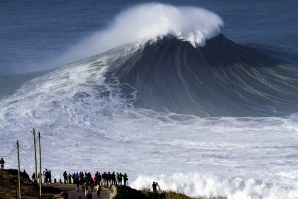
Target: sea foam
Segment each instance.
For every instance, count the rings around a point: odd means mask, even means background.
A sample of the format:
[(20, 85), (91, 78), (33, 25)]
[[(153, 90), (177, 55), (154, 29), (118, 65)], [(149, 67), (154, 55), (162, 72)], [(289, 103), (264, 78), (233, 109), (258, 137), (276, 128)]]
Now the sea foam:
[(191, 196), (196, 197), (201, 196), (206, 197), (225, 197), (231, 199), (276, 199), (283, 198), (292, 199), (297, 198), (297, 190), (289, 190), (286, 188), (282, 188), (273, 184), (267, 184), (261, 181), (253, 179), (246, 179), (240, 176), (236, 177), (226, 178), (214, 175), (209, 174), (189, 173), (175, 173), (171, 175), (147, 176), (141, 175), (131, 184), (134, 188), (139, 189), (147, 188), (152, 189), (150, 186), (153, 181), (158, 182), (159, 188), (161, 190), (175, 191), (181, 193)]

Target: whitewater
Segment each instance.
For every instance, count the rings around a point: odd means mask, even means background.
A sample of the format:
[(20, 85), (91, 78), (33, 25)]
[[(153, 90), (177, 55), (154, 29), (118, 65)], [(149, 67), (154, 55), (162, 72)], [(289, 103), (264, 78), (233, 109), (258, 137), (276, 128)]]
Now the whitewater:
[[(196, 79), (197, 85), (206, 86), (206, 93), (195, 96), (181, 67), (186, 65), (187, 71), (195, 72), (191, 69), (193, 57), (187, 55), (200, 52), (207, 69), (211, 62), (204, 54), (209, 45), (208, 40), (219, 41), (228, 46), (235, 46), (219, 35), (224, 23), (219, 16), (202, 8), (190, 7), (177, 7), (156, 3), (136, 6), (120, 13), (107, 28), (90, 36), (56, 59), (53, 63), (64, 61), (70, 63), (60, 68), (43, 74), (27, 82), (12, 95), (5, 96), (0, 101), (1, 154), (9, 153), (18, 139), (21, 146), (21, 170), (25, 169), (29, 174), (34, 172), (31, 128), (41, 131), (42, 153), (42, 169), (49, 168), (56, 179), (61, 178), (63, 172), (89, 171), (93, 174), (97, 171), (114, 171), (128, 174), (130, 186), (140, 189), (151, 186), (153, 181), (157, 181), (163, 190), (174, 190), (192, 196), (224, 196), (231, 199), (268, 198), (298, 198), (297, 167), (298, 120), (295, 87), (297, 82), (294, 77), (297, 73), (294, 66), (269, 60), (276, 65), (273, 69), (263, 64), (251, 70), (243, 69), (239, 62), (235, 63), (236, 71), (215, 68), (200, 70), (194, 76), (212, 74), (216, 76)], [(156, 92), (169, 81), (177, 89), (175, 82), (180, 82), (190, 101), (199, 95), (204, 103), (211, 102), (210, 106), (223, 111), (219, 115), (198, 105), (198, 115), (171, 109), (177, 104), (169, 101), (159, 108), (160, 93)], [(247, 108), (246, 104), (228, 113), (226, 107), (215, 103), (224, 100), (231, 100), (222, 94), (218, 97), (213, 91), (213, 84), (205, 84), (206, 80), (215, 81), (220, 77), (219, 86), (226, 79), (240, 83), (238, 87), (223, 87), (232, 90), (236, 88), (241, 99), (245, 98), (243, 90), (248, 90), (248, 97), (258, 96), (261, 103), (267, 103), (261, 114), (254, 110), (258, 108), (249, 98), (245, 99), (251, 112), (247, 115), (234, 116)], [(183, 58), (172, 58), (179, 63), (173, 74), (177, 75), (177, 79), (163, 76), (164, 81), (157, 75), (164, 69), (156, 68), (152, 73), (143, 60), (154, 59), (152, 51), (162, 52), (156, 63), (169, 63), (168, 51), (174, 45), (178, 51), (186, 51)], [(249, 76), (264, 83), (264, 87), (246, 84)], [(281, 107), (288, 103), (293, 104), (293, 110), (271, 110), (274, 105)], [(11, 156), (5, 167), (17, 168), (16, 156)], [(252, 54), (245, 49), (238, 56), (248, 60), (245, 64), (250, 64), (249, 58), (243, 56)], [(161, 92), (165, 100), (176, 95)], [(258, 63), (267, 63), (267, 58), (259, 57)], [(131, 82), (125, 80), (129, 76), (138, 77)], [(286, 96), (283, 100), (277, 94), (280, 90)], [(271, 93), (265, 93), (267, 86), (273, 89)], [(239, 75), (242, 68), (245, 73), (244, 77)], [(140, 71), (136, 70), (143, 65), (147, 66)], [(283, 88), (291, 88), (294, 90), (282, 91)], [(165, 67), (165, 73), (172, 74), (169, 70)], [(238, 75), (235, 81), (232, 75)], [(232, 92), (225, 89), (224, 93)]]

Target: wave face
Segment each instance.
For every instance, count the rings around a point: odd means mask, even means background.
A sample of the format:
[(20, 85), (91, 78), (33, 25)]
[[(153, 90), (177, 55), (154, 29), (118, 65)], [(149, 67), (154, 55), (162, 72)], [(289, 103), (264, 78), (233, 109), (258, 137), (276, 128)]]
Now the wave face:
[(298, 111), (298, 81), (296, 77), (298, 76), (296, 69), (288, 65), (282, 61), (263, 54), (251, 48), (239, 45), (229, 40), (221, 34), (218, 36), (207, 41), (205, 46), (195, 48), (190, 43), (173, 38), (165, 38), (153, 43), (149, 42), (142, 48), (137, 51), (122, 64), (112, 63), (108, 74), (118, 78), (121, 83), (127, 83), (137, 90), (137, 96), (134, 106), (139, 107), (162, 111), (168, 111), (183, 114), (191, 114), (204, 117), (209, 116), (276, 116), (287, 115)]

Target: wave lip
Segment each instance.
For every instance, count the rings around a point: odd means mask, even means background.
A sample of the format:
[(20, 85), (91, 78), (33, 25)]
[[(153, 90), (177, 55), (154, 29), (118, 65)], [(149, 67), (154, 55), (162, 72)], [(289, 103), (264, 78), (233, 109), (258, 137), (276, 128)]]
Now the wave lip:
[(190, 43), (194, 46), (203, 46), (206, 40), (219, 34), (224, 23), (220, 17), (214, 13), (202, 8), (192, 7), (179, 7), (158, 3), (148, 3), (132, 7), (124, 11), (115, 17), (107, 28), (101, 31), (96, 32), (89, 37), (77, 44), (60, 58), (65, 62), (69, 62), (81, 59), (101, 53), (121, 45), (137, 42), (145, 43), (150, 40), (156, 40), (169, 35), (172, 35), (182, 40), (188, 41)]
[(219, 34), (220, 30), (223, 25), (223, 22), (219, 16), (203, 8), (187, 7), (178, 7), (157, 3), (153, 3), (149, 4), (145, 4), (137, 6), (122, 13), (118, 16), (108, 32), (113, 35), (118, 34), (120, 30), (123, 36), (128, 38), (132, 36), (138, 40), (148, 40), (160, 38), (168, 35), (172, 35), (176, 37), (189, 42), (194, 46), (200, 46), (204, 45), (205, 41)]

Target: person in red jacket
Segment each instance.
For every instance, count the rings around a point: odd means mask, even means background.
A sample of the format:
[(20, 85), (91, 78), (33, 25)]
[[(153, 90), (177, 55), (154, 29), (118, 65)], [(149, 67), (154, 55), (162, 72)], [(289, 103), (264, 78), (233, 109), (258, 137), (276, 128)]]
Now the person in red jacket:
[(97, 174), (95, 174), (94, 179), (94, 185), (96, 188), (97, 184)]

